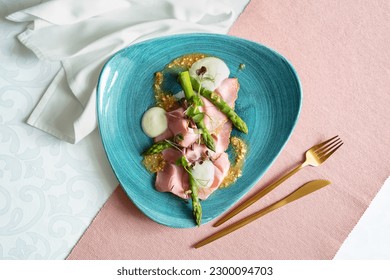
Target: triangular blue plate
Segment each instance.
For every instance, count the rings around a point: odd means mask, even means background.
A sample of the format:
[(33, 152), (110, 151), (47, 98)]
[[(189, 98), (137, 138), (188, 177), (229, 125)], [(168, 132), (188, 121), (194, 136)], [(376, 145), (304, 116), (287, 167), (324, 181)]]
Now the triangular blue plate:
[[(249, 191), (267, 170), (279, 154), (293, 131), (300, 111), (302, 95), (299, 79), (291, 64), (278, 53), (260, 44), (231, 36), (210, 34), (188, 34), (163, 37), (142, 42), (128, 47), (115, 54), (106, 64), (101, 73), (97, 89), (97, 104), (99, 128), (103, 144), (111, 165), (120, 183), (129, 197), (140, 210), (153, 220), (161, 224), (172, 227), (195, 227), (192, 215), (191, 204), (169, 193), (157, 192), (154, 187), (155, 175), (149, 173), (142, 164), (141, 153), (152, 144), (152, 140), (145, 135), (141, 128), (141, 117), (146, 110), (155, 104), (153, 89), (154, 73), (162, 70), (167, 63), (180, 56), (190, 53), (203, 53), (219, 57), (226, 62), (231, 71), (231, 76), (239, 79), (240, 89), (235, 109), (248, 125), (249, 131), (248, 135), (233, 131), (248, 143), (249, 150), (242, 176), (237, 182), (227, 188), (218, 190), (202, 203), (204, 224), (220, 215), (234, 204)], [(240, 70), (240, 64), (245, 64), (245, 68)]]

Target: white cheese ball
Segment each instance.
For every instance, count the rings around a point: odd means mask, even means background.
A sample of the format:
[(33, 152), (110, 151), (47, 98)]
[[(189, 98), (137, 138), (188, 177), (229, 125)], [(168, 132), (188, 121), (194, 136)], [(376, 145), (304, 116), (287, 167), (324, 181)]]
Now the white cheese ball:
[(164, 132), (167, 128), (168, 127), (168, 123), (166, 115), (166, 111), (162, 108), (158, 107), (153, 107), (149, 109), (144, 113), (141, 123), (142, 127), (142, 128), (145, 134), (153, 138), (158, 136)]
[(223, 80), (229, 77), (230, 73), (229, 69), (224, 61), (218, 58), (214, 57), (206, 57), (199, 60), (194, 63), (189, 70), (190, 75), (195, 78), (199, 77), (196, 72), (204, 66), (206, 68), (206, 72), (203, 75), (202, 83), (202, 87), (212, 91), (219, 87)]
[(209, 188), (212, 184), (214, 180), (214, 174), (215, 168), (213, 164), (210, 160), (206, 160), (201, 163), (197, 162), (194, 166), (192, 170), (192, 174), (194, 178), (199, 185), (200, 188)]

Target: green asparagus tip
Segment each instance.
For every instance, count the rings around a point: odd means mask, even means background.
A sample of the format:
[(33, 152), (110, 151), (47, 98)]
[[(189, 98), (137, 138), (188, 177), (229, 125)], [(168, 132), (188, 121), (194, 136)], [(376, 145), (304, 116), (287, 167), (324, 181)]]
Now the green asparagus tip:
[(244, 122), (244, 125), (242, 131), (243, 132), (246, 134), (248, 134), (248, 128), (246, 124)]
[(202, 213), (201, 207), (200, 204), (196, 206), (194, 206), (193, 213), (193, 214), (195, 218), (196, 223), (198, 227), (201, 225)]

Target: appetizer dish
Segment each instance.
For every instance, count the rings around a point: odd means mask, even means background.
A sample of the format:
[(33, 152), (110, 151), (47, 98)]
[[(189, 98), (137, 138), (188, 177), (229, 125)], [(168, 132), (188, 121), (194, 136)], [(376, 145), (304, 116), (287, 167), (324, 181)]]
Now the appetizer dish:
[[(110, 58), (102, 69), (97, 86), (97, 113), (99, 130), (103, 146), (113, 171), (131, 204), (153, 221), (172, 228), (191, 228), (200, 223), (205, 224), (220, 216), (246, 195), (276, 159), (291, 135), (297, 121), (301, 107), (302, 93), (297, 73), (288, 61), (278, 53), (258, 43), (227, 35), (194, 33), (174, 35), (146, 40), (120, 50)], [(246, 134), (245, 123), (248, 130)]]
[[(199, 227), (203, 215), (201, 201), (206, 200), (216, 189), (226, 187), (235, 182), (242, 173), (243, 165), (247, 150), (246, 143), (237, 136), (231, 137), (231, 133), (234, 128), (247, 135), (248, 128), (244, 120), (236, 113), (234, 109), (240, 86), (237, 78), (229, 77), (230, 73), (229, 69), (225, 62), (217, 57), (197, 53), (184, 55), (167, 64), (165, 68), (155, 74), (154, 90), (156, 102), (155, 106), (148, 109), (143, 115), (141, 122), (142, 129), (146, 135), (154, 139), (154, 144), (143, 153), (143, 164), (151, 172), (156, 173), (155, 186), (156, 190), (162, 192), (170, 192), (182, 199), (191, 201), (194, 220)], [(177, 81), (181, 90), (177, 92), (171, 92), (164, 87), (164, 82), (167, 77)], [(226, 151), (231, 144), (236, 158), (232, 163)], [(245, 67), (240, 65), (241, 70)]]

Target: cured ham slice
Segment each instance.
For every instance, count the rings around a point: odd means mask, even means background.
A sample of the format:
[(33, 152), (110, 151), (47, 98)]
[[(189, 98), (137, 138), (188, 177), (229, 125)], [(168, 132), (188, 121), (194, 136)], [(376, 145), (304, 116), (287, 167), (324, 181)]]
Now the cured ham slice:
[(222, 127), (219, 132), (219, 133), (215, 138), (215, 151), (217, 154), (226, 151), (229, 145), (230, 141), (230, 135), (232, 130), (232, 126), (231, 122), (226, 122)]
[(170, 138), (177, 135), (181, 135), (184, 139), (178, 143), (183, 147), (187, 147), (199, 139), (199, 135), (195, 133), (195, 130), (189, 127), (189, 121), (185, 117), (184, 110), (181, 106), (180, 108), (174, 110), (167, 113), (168, 127), (166, 131), (162, 134), (155, 138), (155, 142)]
[(164, 170), (157, 173), (155, 185), (156, 189), (161, 192), (171, 192), (176, 195), (184, 199), (189, 198), (186, 192), (188, 189), (188, 183), (186, 188), (183, 187), (183, 182), (188, 182), (188, 175), (182, 167), (171, 163), (165, 166)]
[(218, 158), (217, 160), (213, 162), (215, 167), (214, 174), (214, 180), (212, 184), (209, 188), (199, 188), (198, 193), (199, 198), (203, 200), (207, 199), (221, 184), (223, 180), (226, 176), (228, 173), (230, 166), (230, 161), (229, 161), (227, 153), (222, 153)]
[(237, 98), (239, 89), (240, 86), (237, 78), (229, 78), (224, 80), (221, 84), (215, 91), (216, 93), (220, 94), (223, 99), (230, 107), (234, 108), (235, 102)]
[[(156, 190), (163, 192), (171, 192), (176, 195), (184, 199), (189, 199), (189, 192), (188, 194), (189, 187), (189, 183), (188, 173), (184, 169), (184, 168), (173, 163), (169, 163), (165, 166), (164, 170), (157, 173), (156, 183)], [(199, 188), (198, 193), (199, 198), (203, 200), (207, 199), (220, 185), (227, 174), (230, 167), (230, 164), (227, 153), (222, 153), (213, 163), (215, 168), (214, 173), (214, 179), (212, 185), (208, 188)]]
[[(214, 135), (218, 135), (223, 126), (229, 120), (224, 113), (223, 113), (217, 108), (209, 101), (205, 98), (202, 98), (204, 105), (203, 109), (205, 114), (205, 124), (209, 131)], [(239, 86), (238, 80), (235, 78), (229, 78), (224, 80), (220, 86), (214, 91), (220, 95), (223, 99), (230, 107), (234, 108), (235, 102), (237, 98), (238, 94)]]

